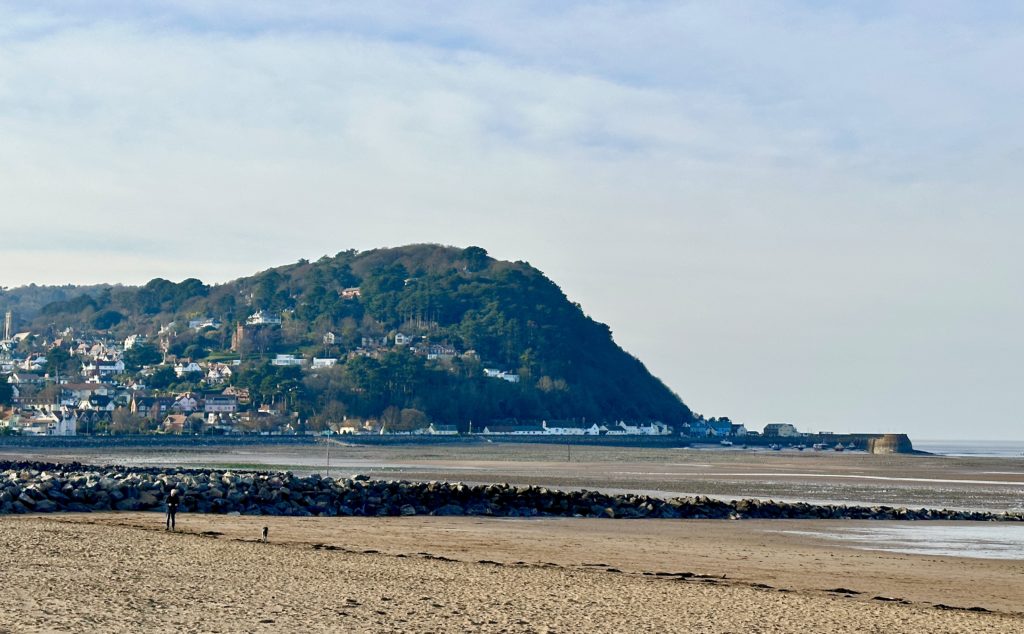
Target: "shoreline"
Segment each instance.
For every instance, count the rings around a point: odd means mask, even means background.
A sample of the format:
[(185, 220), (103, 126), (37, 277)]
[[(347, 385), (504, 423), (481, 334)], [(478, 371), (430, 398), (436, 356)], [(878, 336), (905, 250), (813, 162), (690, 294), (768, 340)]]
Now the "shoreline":
[(0, 447), (0, 458), (77, 461), (95, 464), (121, 464), (137, 467), (195, 467), (243, 470), (288, 470), (300, 475), (347, 475), (360, 472), (377, 479), (462, 482), (478, 484), (510, 483), (573, 490), (597, 490), (639, 493), (662, 492), (670, 496), (705, 495), (721, 499), (752, 499), (919, 508), (948, 508), (967, 511), (1024, 511), (1024, 458), (1008, 458), (846, 454), (824, 455), (805, 452), (750, 452), (715, 449), (685, 449), (573, 447), (568, 457), (566, 447), (504, 444), (464, 446), (330, 446), (330, 455), (324, 445), (256, 445), (195, 448), (157, 448), (119, 447), (10, 451)]
[(181, 493), (181, 511), (228, 515), (307, 516), (398, 516), (601, 517), (611, 519), (820, 519), (933, 521), (952, 520), (1024, 522), (1024, 512), (969, 512), (946, 509), (812, 504), (745, 499), (726, 501), (706, 496), (664, 498), (633, 494), (612, 495), (592, 490), (568, 491), (529, 485), (494, 484), (470, 485), (440, 481), (374, 480), (365, 474), (339, 479), (295, 475), (289, 472), (111, 466), (16, 461), (0, 463), (3, 479), (0, 483), (0, 514), (24, 514), (40, 512), (143, 511), (161, 508), (169, 490)]

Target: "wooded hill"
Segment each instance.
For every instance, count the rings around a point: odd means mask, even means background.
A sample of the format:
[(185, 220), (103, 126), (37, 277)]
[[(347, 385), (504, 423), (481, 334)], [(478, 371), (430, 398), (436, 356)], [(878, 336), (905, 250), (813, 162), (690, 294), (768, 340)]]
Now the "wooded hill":
[[(254, 398), (274, 398), (286, 391), (294, 407), (310, 416), (377, 416), (389, 408), (416, 411), (435, 421), (461, 425), (505, 419), (659, 420), (677, 426), (692, 420), (691, 410), (638, 360), (614, 343), (609, 327), (589, 318), (550, 279), (526, 262), (495, 261), (481, 247), (457, 248), (435, 245), (413, 245), (360, 252), (346, 251), (311, 262), (303, 260), (223, 284), (208, 285), (196, 279), (173, 282), (157, 278), (140, 287), (120, 286), (82, 287), (78, 293), (59, 286), (60, 298), (35, 309), (27, 306), (54, 287), (27, 287), (0, 292), (0, 311), (10, 308), (17, 312), (18, 327), (52, 341), (70, 326), (76, 334), (95, 333), (117, 339), (140, 333), (179, 358), (203, 359), (229, 356), (239, 326), (258, 310), (282, 319), (280, 326), (253, 328), (234, 347), (245, 363), (232, 381), (255, 390)], [(335, 368), (286, 377), (265, 361), (279, 352), (341, 359)], [(193, 331), (187, 325), (190, 319), (214, 318), (223, 325)], [(498, 369), (518, 377), (518, 382), (485, 376), (484, 369)], [(407, 345), (395, 346), (397, 333), (411, 338)], [(279, 383), (291, 381), (287, 391)]]

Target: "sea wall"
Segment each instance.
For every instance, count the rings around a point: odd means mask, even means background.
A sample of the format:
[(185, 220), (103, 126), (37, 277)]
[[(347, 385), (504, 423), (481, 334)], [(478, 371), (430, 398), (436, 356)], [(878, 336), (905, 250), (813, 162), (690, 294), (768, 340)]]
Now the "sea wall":
[(868, 441), (868, 452), (874, 454), (908, 454), (916, 452), (909, 438), (906, 434), (886, 434), (876, 438), (870, 438)]
[(227, 514), (305, 516), (364, 516), (475, 515), (514, 517), (552, 516), (573, 517), (721, 519), (839, 519), (1024, 521), (1024, 513), (997, 513), (812, 504), (750, 500), (724, 501), (701, 496), (663, 499), (642, 495), (611, 495), (590, 491), (561, 491), (542, 487), (501, 484), (471, 486), (459, 483), (436, 482), (374, 481), (361, 475), (345, 478), (299, 477), (287, 472), (234, 472), (217, 470), (103, 467), (74, 463), (0, 462), (0, 514), (69, 512), (162, 510), (167, 492), (176, 486), (182, 496), (180, 511)]

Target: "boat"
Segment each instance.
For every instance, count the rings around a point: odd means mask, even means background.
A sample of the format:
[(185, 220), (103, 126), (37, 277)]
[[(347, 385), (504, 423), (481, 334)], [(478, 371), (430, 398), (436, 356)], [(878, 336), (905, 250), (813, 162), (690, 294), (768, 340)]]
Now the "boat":
[(823, 451), (828, 449), (830, 447), (825, 443), (816, 443), (812, 445), (812, 448), (817, 451)]
[(841, 444), (843, 443), (837, 443), (834, 448), (834, 451), (839, 452), (845, 451), (845, 447)]
[(724, 439), (720, 441), (720, 445), (728, 447), (733, 446), (734, 443), (732, 441), (725, 439)]
[(768, 448), (774, 451), (781, 451), (782, 447), (780, 445), (776, 444), (771, 444)]

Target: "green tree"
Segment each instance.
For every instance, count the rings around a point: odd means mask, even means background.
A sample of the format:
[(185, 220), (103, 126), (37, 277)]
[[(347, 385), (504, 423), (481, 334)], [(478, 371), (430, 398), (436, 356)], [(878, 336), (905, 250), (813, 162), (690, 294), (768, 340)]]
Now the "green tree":
[(149, 376), (145, 380), (146, 385), (152, 389), (159, 390), (166, 389), (176, 382), (178, 378), (174, 370), (171, 366), (160, 366)]
[(488, 267), (489, 261), (487, 251), (480, 247), (474, 246), (470, 246), (462, 251), (461, 257), (465, 262), (466, 270), (473, 272), (481, 271)]
[(13, 402), (13, 388), (7, 381), (8, 376), (0, 375), (0, 405), (11, 405)]
[(92, 321), (92, 326), (98, 330), (107, 330), (117, 325), (125, 319), (125, 315), (115, 310), (106, 310), (96, 314)]
[(46, 356), (47, 362), (45, 367), (45, 371), (52, 376), (58, 376), (66, 377), (78, 372), (81, 366), (80, 361), (74, 357), (65, 349), (61, 347), (56, 347), (46, 351)]
[(162, 355), (158, 349), (153, 345), (148, 343), (144, 343), (135, 345), (124, 353), (123, 360), (125, 364), (126, 370), (137, 371), (146, 365), (152, 365), (158, 363), (162, 360)]

